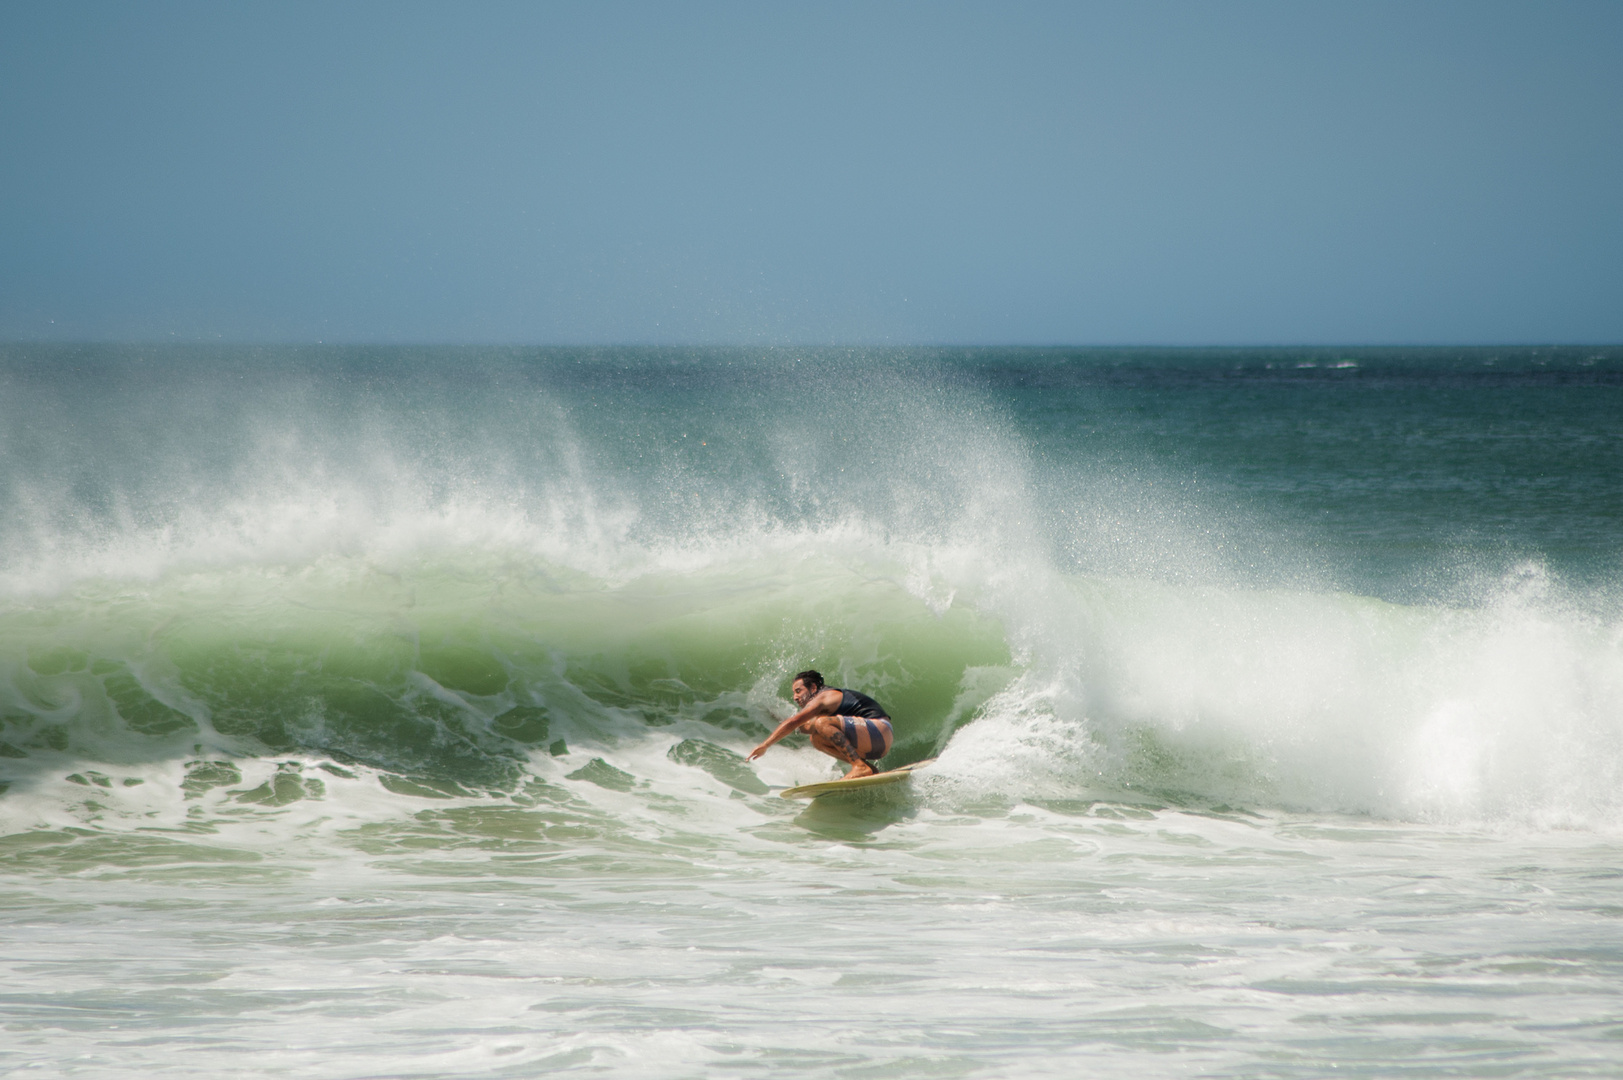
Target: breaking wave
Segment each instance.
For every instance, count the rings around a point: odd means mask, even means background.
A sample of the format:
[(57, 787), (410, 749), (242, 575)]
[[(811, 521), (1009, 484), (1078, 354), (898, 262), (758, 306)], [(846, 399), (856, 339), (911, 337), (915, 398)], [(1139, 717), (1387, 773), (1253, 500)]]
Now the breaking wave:
[[(921, 797), (952, 801), (1134, 799), (1155, 804), (1346, 812), (1400, 818), (1614, 828), (1623, 810), (1623, 627), (1606, 597), (1573, 591), (1537, 559), (1497, 576), (1473, 603), (1394, 602), (1305, 582), (1293, 571), (1236, 580), (1203, 545), (1242, 533), (1215, 508), (1145, 516), (1143, 486), (1113, 514), (1097, 460), (1040, 461), (1005, 401), (918, 361), (791, 357), (485, 358), (213, 358), (155, 366), (122, 354), (53, 370), (14, 363), (6, 375), (0, 619), (0, 809), (13, 829), (106, 813), (112, 799), (163, 791), (179, 813), (204, 804), (270, 809), (334, 798), (333, 784), (365, 781), (381, 809), (422, 799), (531, 799), (542, 781), (630, 792), (649, 751), (745, 798), (769, 790), (741, 757), (785, 710), (788, 675), (808, 665), (879, 697), (897, 721), (892, 764), (940, 755)], [(1122, 573), (1120, 552), (1074, 557), (1099, 537), (1076, 523), (1138, 516), (1108, 542), (1155, 552), (1148, 572)]]

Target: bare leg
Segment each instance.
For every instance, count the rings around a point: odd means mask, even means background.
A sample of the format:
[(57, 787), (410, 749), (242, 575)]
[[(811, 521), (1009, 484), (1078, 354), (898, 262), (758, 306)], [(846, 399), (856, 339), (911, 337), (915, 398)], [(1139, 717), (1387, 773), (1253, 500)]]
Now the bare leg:
[(876, 770), (862, 759), (857, 749), (845, 736), (842, 723), (836, 718), (822, 717), (806, 725), (804, 729), (808, 732), (812, 746), (821, 752), (842, 761), (850, 763), (852, 767), (845, 778), (852, 779), (874, 774)]

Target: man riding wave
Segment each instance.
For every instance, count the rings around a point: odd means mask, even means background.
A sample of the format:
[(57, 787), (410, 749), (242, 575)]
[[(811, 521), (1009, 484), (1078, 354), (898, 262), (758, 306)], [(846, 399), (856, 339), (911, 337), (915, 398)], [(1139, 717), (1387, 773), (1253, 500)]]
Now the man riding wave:
[(774, 744), (796, 731), (806, 731), (815, 749), (853, 766), (845, 778), (852, 779), (873, 775), (879, 771), (875, 763), (890, 750), (894, 737), (888, 714), (873, 698), (854, 690), (825, 687), (823, 676), (815, 670), (807, 670), (796, 675), (792, 685), (792, 697), (799, 711), (781, 723), (773, 733), (750, 752), (746, 760), (755, 760)]

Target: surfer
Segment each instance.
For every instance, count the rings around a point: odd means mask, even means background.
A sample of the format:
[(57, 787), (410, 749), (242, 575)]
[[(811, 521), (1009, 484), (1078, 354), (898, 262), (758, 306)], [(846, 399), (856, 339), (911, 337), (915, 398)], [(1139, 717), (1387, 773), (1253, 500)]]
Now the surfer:
[(874, 763), (888, 753), (893, 741), (893, 732), (886, 711), (872, 698), (854, 690), (825, 687), (822, 675), (813, 669), (796, 674), (792, 686), (792, 697), (799, 711), (781, 723), (771, 735), (751, 751), (746, 760), (755, 760), (774, 744), (796, 731), (806, 731), (815, 749), (852, 765), (846, 779), (853, 779), (876, 774), (879, 770)]

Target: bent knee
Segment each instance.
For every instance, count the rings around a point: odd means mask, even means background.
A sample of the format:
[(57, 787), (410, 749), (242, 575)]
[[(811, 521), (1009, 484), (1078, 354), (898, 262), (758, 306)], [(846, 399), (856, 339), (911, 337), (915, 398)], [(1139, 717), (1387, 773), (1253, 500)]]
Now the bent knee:
[(809, 720), (803, 725), (801, 730), (815, 737), (829, 738), (836, 734), (843, 734), (843, 726), (840, 718), (835, 716), (818, 716)]

